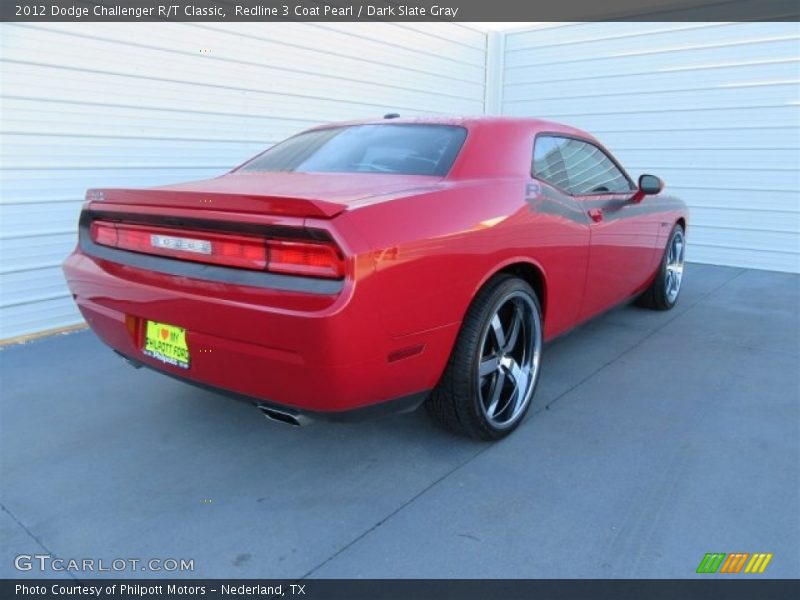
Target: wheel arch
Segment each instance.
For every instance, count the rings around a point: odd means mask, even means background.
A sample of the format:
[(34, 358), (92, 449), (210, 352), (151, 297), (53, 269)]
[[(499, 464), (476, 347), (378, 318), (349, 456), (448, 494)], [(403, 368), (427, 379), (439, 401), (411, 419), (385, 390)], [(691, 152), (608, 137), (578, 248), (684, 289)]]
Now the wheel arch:
[(546, 323), (548, 302), (547, 293), (547, 281), (545, 271), (540, 264), (528, 258), (517, 257), (506, 261), (496, 266), (494, 270), (485, 275), (473, 292), (473, 298), (484, 287), (489, 280), (498, 275), (503, 274), (508, 274), (518, 277), (530, 285), (536, 293), (542, 313), (542, 322)]

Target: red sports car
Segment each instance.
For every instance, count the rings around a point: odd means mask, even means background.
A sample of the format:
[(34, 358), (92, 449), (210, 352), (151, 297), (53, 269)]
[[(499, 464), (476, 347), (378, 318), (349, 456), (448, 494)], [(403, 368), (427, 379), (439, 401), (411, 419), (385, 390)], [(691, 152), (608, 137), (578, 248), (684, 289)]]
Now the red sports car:
[(481, 117), (477, 118), (385, 119), (326, 125), (297, 134), (218, 178), (157, 188), (88, 190), (80, 218), (78, 247), (63, 263), (67, 281), (81, 312), (98, 337), (131, 362), (253, 402), (270, 418), (297, 424), (309, 418), (340, 418), (414, 409), (424, 402), (432, 419), (449, 430), (482, 439), (500, 439), (518, 426), (531, 402), (541, 371), (544, 342), (631, 298), (658, 310), (674, 306), (681, 287), (687, 219), (685, 203), (661, 193), (664, 184), (655, 176), (642, 174), (637, 185), (596, 138), (572, 127), (535, 119)]

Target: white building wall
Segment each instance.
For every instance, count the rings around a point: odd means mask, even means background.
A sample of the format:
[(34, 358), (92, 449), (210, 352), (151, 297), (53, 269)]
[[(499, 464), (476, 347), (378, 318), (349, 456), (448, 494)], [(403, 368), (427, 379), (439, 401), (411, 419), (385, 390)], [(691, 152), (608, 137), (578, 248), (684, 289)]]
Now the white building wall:
[(501, 108), (502, 114), (535, 116), (565, 122), (593, 133), (605, 143), (635, 177), (646, 172), (662, 176), (669, 191), (685, 199), (691, 208), (688, 258), (693, 261), (795, 272), (800, 271), (800, 30), (797, 23), (596, 23), (560, 25), (507, 33), (505, 43)]
[(46, 23), (0, 25), (0, 177), (0, 340), (76, 323), (81, 320), (64, 283), (59, 264), (75, 245), (77, 217), (86, 187), (158, 185), (218, 175), (280, 139), (318, 123), (398, 112), (404, 115), (439, 113), (480, 114), (484, 103), (486, 34), (457, 24), (357, 24), (265, 23), (205, 24)]
[(398, 112), (404, 115), (436, 113), (475, 114), (485, 111), (552, 118), (589, 130), (605, 142), (635, 176), (645, 171), (660, 175), (691, 207), (689, 260), (796, 272), (800, 270), (800, 30), (795, 23), (604, 23), (559, 25), (493, 35), (487, 73), (487, 34), (459, 24), (299, 23), (42, 24), (0, 24), (0, 340), (80, 322), (58, 266), (74, 245), (77, 216), (86, 187), (156, 185), (217, 175), (280, 139), (317, 123)]

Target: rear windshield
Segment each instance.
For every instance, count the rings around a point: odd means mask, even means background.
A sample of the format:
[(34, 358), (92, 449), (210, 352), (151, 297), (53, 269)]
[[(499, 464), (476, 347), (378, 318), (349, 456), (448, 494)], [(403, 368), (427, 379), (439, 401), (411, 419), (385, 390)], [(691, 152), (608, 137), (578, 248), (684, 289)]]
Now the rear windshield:
[(404, 124), (381, 124), (348, 126), (307, 131), (278, 144), (255, 158), (239, 169), (244, 172), (273, 172), (284, 171), (356, 173), (379, 173), (442, 176), (447, 174), (457, 155), (466, 137), (466, 129), (456, 126)]

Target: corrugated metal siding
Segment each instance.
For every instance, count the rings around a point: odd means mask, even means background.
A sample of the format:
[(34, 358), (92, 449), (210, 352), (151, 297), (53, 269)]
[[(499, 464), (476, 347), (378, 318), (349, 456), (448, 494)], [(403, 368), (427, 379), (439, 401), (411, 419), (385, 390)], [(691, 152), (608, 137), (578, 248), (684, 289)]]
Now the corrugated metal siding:
[(505, 41), (502, 110), (503, 114), (536, 116), (565, 122), (596, 134), (635, 176), (647, 171), (664, 177), (670, 191), (684, 198), (692, 209), (687, 258), (694, 261), (796, 272), (800, 270), (800, 28), (796, 23), (599, 23), (563, 25), (509, 33)]
[(74, 245), (77, 216), (86, 187), (157, 185), (219, 174), (280, 139), (319, 122), (366, 117), (396, 111), (406, 115), (437, 113), (475, 114), (483, 112), (486, 34), (460, 25), (351, 23), (333, 24), (194, 24), (0, 24), (2, 74), (0, 143), (0, 340), (81, 321), (65, 287), (59, 265)]
[[(461, 25), (352, 23), (332, 24), (126, 24), (0, 24), (2, 76), (0, 87), (0, 339), (79, 322), (58, 266), (74, 245), (77, 213), (86, 187), (154, 185), (217, 175), (285, 136), (320, 122), (384, 114), (481, 113), (485, 104), (486, 34)], [(502, 53), (502, 90), (491, 96), (505, 114), (538, 116), (564, 121), (597, 134), (633, 173), (652, 172), (665, 177), (670, 190), (686, 199), (692, 209), (690, 260), (790, 271), (800, 271), (800, 173), (798, 24), (597, 23), (553, 26), (506, 34)]]

